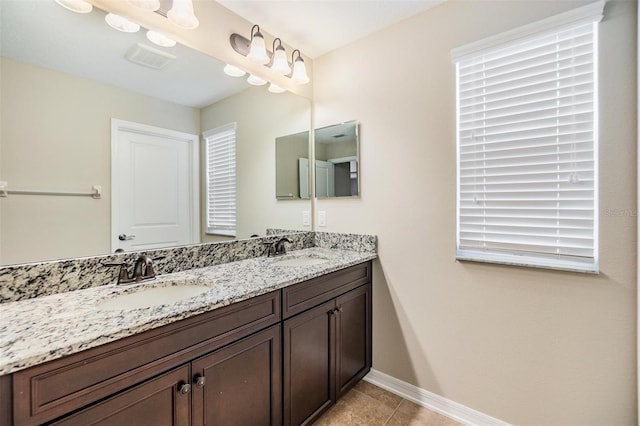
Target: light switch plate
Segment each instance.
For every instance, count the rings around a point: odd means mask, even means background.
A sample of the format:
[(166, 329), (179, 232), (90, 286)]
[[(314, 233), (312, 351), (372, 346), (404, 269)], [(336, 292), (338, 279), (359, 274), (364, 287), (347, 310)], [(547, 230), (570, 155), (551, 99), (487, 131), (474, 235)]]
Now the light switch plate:
[(302, 212), (302, 225), (305, 226), (310, 226), (310, 211), (306, 210)]
[(319, 211), (318, 214), (318, 226), (322, 227), (326, 227), (326, 211)]

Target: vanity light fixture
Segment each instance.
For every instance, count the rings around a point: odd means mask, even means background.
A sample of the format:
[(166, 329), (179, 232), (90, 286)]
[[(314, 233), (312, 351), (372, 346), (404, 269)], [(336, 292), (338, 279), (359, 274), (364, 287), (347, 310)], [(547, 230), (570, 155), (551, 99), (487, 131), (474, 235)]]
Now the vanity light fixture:
[(254, 25), (251, 30), (251, 38), (249, 50), (249, 53), (246, 55), (248, 59), (256, 63), (261, 64), (265, 64), (269, 63), (270, 59), (268, 54), (266, 50), (264, 38), (260, 32), (260, 29), (258, 25)]
[(55, 0), (59, 5), (71, 11), (78, 13), (90, 13), (94, 7), (90, 3), (84, 0)]
[(176, 41), (159, 32), (151, 30), (148, 30), (146, 34), (147, 39), (153, 43), (159, 46), (164, 47), (172, 47), (176, 45)]
[(267, 81), (258, 76), (251, 74), (250, 75), (247, 80), (248, 83), (255, 86), (261, 86), (267, 83)]
[(128, 33), (134, 33), (140, 30), (140, 25), (131, 21), (124, 17), (112, 13), (108, 13), (105, 17), (107, 24), (116, 30)]
[[(310, 80), (308, 76), (306, 71), (306, 67), (303, 59), (302, 59), (300, 51), (296, 48), (292, 53), (293, 70), (291, 78), (294, 83), (299, 84), (307, 84)], [(297, 58), (294, 58), (296, 51), (298, 54)]]
[[(269, 67), (270, 70), (279, 75), (289, 76), (295, 84), (307, 84), (310, 80), (307, 73), (305, 64), (299, 49), (296, 49), (292, 52), (291, 63), (288, 62), (285, 49), (280, 38), (276, 38), (273, 42), (273, 53), (269, 52), (265, 47), (264, 38), (261, 33), (258, 25), (254, 25), (251, 30), (251, 38), (250, 40), (236, 33), (231, 34), (230, 39), (231, 46), (236, 52), (252, 61)], [(293, 71), (290, 69), (293, 65)]]
[[(287, 75), (291, 72), (291, 68), (287, 59), (286, 52), (283, 46), (280, 38), (276, 38), (273, 42), (273, 54), (272, 61), (271, 70), (279, 74), (283, 75)], [(280, 43), (276, 48), (276, 41)]]
[(274, 93), (282, 93), (286, 91), (287, 90), (273, 83), (270, 83), (268, 90), (269, 92)]
[(199, 21), (195, 15), (192, 0), (174, 0), (171, 8), (166, 15), (169, 21), (178, 26), (185, 29), (196, 29), (199, 25)]
[(226, 74), (233, 77), (241, 77), (245, 75), (246, 73), (245, 71), (235, 66), (230, 64), (226, 64), (223, 70), (225, 74)]
[(129, 3), (137, 7), (142, 9), (151, 11), (155, 11), (159, 9), (161, 5), (159, 0), (129, 0)]

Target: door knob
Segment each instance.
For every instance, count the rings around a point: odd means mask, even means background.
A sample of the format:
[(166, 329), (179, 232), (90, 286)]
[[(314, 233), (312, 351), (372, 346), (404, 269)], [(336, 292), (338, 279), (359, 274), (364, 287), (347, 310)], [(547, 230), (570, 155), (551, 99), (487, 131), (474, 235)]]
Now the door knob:
[(204, 387), (206, 383), (206, 379), (204, 376), (198, 375), (194, 377), (194, 382), (196, 386), (200, 388)]
[(118, 239), (121, 241), (131, 240), (135, 238), (135, 235), (131, 235), (121, 234), (118, 237)]
[(179, 390), (180, 394), (187, 394), (189, 393), (191, 389), (191, 385), (186, 383), (182, 383), (184, 384), (180, 385)]

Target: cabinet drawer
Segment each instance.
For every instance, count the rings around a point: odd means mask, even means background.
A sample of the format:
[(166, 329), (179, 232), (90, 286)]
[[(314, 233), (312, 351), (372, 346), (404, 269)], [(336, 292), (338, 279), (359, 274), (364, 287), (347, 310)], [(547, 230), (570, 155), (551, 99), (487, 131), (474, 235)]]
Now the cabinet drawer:
[(35, 424), (50, 420), (119, 391), (247, 335), (276, 323), (280, 320), (280, 291), (276, 291), (165, 326), (21, 371), (13, 374), (14, 424)]
[(348, 291), (371, 281), (371, 261), (357, 265), (316, 278), (308, 281), (285, 288), (282, 293), (283, 301), (283, 318), (287, 318), (334, 298)]

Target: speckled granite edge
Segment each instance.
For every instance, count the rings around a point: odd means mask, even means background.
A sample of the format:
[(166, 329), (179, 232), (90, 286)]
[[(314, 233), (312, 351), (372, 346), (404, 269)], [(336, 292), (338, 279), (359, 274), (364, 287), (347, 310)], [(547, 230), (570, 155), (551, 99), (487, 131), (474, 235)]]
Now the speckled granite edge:
[(293, 242), (288, 248), (294, 250), (315, 247), (350, 250), (369, 253), (376, 253), (376, 236), (368, 235), (267, 229), (267, 237), (242, 240), (200, 244), (173, 248), (123, 254), (99, 256), (0, 267), (0, 304), (105, 285), (115, 282), (119, 268), (104, 267), (105, 263), (134, 262), (140, 253), (145, 253), (154, 258), (164, 257), (153, 262), (158, 275), (183, 271), (258, 257), (264, 255), (266, 244), (273, 242), (280, 237), (285, 236)]
[(365, 252), (376, 253), (377, 249), (377, 238), (375, 235), (355, 234), (320, 232), (315, 232), (314, 239), (314, 246), (324, 248), (351, 250), (361, 252)]
[[(241, 301), (376, 258), (376, 253), (371, 253), (315, 247), (292, 252), (282, 257), (259, 257), (160, 276), (156, 280), (125, 286), (108, 285), (14, 302), (6, 303), (0, 311), (0, 375), (7, 374), (116, 340)], [(126, 307), (120, 303), (105, 309), (100, 307), (102, 303), (109, 303), (115, 297), (135, 293), (156, 287), (179, 286), (186, 285), (205, 286), (204, 292), (168, 303), (145, 307)], [(300, 257), (316, 257), (326, 260), (319, 264), (287, 265), (281, 266), (281, 261)]]
[[(0, 267), (0, 303), (17, 301), (104, 285), (115, 282), (118, 272), (117, 268), (103, 266), (107, 263), (119, 263), (125, 261), (133, 264), (140, 253), (145, 253), (154, 258), (164, 257), (153, 262), (157, 275), (222, 264), (262, 256), (265, 252), (265, 245), (278, 239), (274, 236), (234, 241), (217, 242), (115, 255), (109, 255)], [(314, 232), (293, 232), (285, 236), (293, 242), (288, 248), (295, 250), (314, 247)]]

